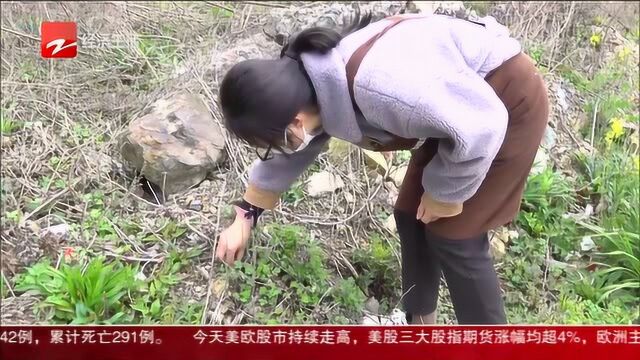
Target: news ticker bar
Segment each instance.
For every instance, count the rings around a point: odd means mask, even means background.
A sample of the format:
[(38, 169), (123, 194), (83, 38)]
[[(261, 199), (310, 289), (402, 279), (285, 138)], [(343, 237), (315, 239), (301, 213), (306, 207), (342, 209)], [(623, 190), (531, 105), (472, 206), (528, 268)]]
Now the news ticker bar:
[(640, 326), (387, 326), (383, 327), (361, 326), (119, 326), (1, 326), (0, 331), (0, 353), (2, 359), (82, 359), (95, 354), (109, 358), (154, 359), (170, 358), (201, 359), (255, 359), (257, 353), (262, 358), (284, 359), (291, 358), (299, 359), (302, 351), (308, 359), (330, 357), (334, 359), (386, 358), (435, 356), (439, 359), (484, 359), (489, 357), (511, 359), (539, 359), (545, 356), (578, 356), (582, 359), (640, 359)]

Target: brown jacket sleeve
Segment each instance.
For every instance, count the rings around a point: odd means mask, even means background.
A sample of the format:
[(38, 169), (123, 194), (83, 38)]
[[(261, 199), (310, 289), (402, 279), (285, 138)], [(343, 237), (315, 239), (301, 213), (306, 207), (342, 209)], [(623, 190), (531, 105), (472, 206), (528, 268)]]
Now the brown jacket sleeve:
[(273, 209), (277, 204), (280, 197), (280, 193), (264, 190), (257, 187), (255, 185), (249, 184), (243, 196), (244, 200), (255, 206), (259, 207), (263, 209)]

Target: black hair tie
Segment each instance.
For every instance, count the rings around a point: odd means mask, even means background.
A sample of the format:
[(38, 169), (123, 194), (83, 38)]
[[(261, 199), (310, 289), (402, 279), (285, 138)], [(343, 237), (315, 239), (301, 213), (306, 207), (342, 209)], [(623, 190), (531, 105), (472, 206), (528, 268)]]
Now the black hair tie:
[(299, 59), (299, 54), (293, 51), (288, 47), (284, 52), (282, 56), (287, 57), (293, 60), (298, 61)]
[(294, 35), (291, 35), (286, 43), (283, 48), (281, 53), (281, 57), (287, 57), (293, 60), (298, 61), (300, 60), (300, 54), (293, 50), (291, 45), (294, 43), (296, 38), (297, 38), (297, 34), (292, 34)]

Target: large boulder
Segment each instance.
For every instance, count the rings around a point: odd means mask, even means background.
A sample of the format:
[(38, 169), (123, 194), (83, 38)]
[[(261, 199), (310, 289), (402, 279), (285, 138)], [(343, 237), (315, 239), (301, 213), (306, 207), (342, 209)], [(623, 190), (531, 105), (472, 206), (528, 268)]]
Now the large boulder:
[(129, 125), (127, 131), (121, 139), (121, 153), (127, 164), (167, 194), (178, 193), (202, 182), (223, 158), (225, 142), (223, 129), (214, 119), (204, 101), (197, 94), (181, 93), (160, 99), (151, 106), (151, 110), (143, 116), (132, 121)]

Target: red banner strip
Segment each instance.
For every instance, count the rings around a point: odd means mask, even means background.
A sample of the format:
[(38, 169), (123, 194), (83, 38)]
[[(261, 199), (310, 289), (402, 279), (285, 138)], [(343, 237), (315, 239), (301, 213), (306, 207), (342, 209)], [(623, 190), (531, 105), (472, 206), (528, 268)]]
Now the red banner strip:
[(635, 360), (640, 359), (640, 326), (405, 326), (383, 327), (358, 326), (79, 326), (1, 326), (0, 331), (0, 358), (4, 360), (45, 359), (53, 360), (96, 359), (184, 359), (195, 360), (230, 359), (273, 360), (294, 359), (413, 359), (511, 359), (554, 359), (559, 358)]

